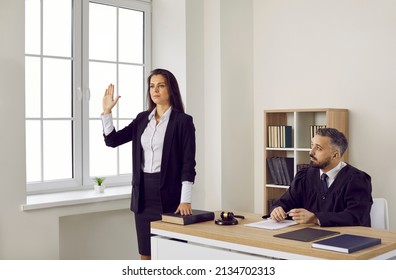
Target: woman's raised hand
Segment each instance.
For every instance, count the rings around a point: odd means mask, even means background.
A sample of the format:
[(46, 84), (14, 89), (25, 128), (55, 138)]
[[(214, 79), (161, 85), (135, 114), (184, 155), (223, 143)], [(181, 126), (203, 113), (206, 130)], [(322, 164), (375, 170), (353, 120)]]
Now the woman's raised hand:
[(103, 113), (104, 115), (109, 114), (112, 112), (112, 108), (116, 105), (118, 101), (121, 96), (117, 96), (114, 100), (114, 85), (112, 84), (110, 84), (106, 90), (102, 101)]

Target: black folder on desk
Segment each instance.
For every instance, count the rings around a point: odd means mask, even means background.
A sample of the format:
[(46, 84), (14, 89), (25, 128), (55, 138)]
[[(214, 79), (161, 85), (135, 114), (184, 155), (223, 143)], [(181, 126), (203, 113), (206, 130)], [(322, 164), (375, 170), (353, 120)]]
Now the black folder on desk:
[(274, 235), (274, 237), (276, 237), (294, 240), (308, 242), (316, 240), (325, 237), (333, 235), (339, 234), (339, 232), (327, 230), (311, 228), (304, 228), (302, 229), (296, 230), (283, 233)]

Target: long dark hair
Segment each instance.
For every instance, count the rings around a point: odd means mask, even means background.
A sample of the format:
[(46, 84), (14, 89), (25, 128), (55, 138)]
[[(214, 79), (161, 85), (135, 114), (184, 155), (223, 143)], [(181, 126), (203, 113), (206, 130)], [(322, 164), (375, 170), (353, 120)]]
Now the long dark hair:
[(178, 83), (175, 77), (170, 71), (163, 69), (156, 69), (152, 70), (147, 80), (148, 89), (147, 90), (147, 101), (148, 111), (152, 111), (156, 106), (156, 105), (152, 100), (150, 94), (150, 85), (151, 77), (155, 75), (159, 75), (163, 76), (166, 80), (167, 86), (169, 90), (170, 98), (170, 103), (172, 107), (172, 111), (173, 110), (184, 113), (184, 106), (182, 101), (181, 94), (179, 88)]

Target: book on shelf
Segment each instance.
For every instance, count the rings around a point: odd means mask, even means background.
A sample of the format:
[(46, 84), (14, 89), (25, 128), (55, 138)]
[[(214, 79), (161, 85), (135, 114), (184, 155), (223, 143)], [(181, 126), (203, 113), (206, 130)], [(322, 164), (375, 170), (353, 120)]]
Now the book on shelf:
[(272, 180), (274, 184), (279, 185), (281, 184), (280, 180), (278, 179), (277, 172), (275, 170), (274, 162), (272, 157), (268, 157), (267, 160), (268, 169), (270, 174), (271, 174)]
[(268, 169), (271, 175), (274, 184), (279, 185), (290, 186), (292, 181), (294, 177), (294, 158), (288, 157), (268, 157), (267, 160)]
[(292, 181), (294, 177), (294, 158), (288, 157), (280, 157), (282, 169), (286, 181), (286, 185), (290, 186)]
[(282, 126), (282, 128), (284, 136), (282, 143), (284, 148), (289, 148), (293, 147), (292, 138), (292, 126)]
[(290, 148), (293, 146), (292, 139), (292, 126), (282, 125), (269, 125), (268, 128), (268, 147), (271, 148)]
[(268, 147), (274, 147), (275, 145), (276, 140), (275, 139), (275, 135), (276, 135), (274, 130), (275, 128), (275, 126), (273, 126), (269, 125), (268, 128)]
[(280, 180), (280, 185), (287, 185), (286, 178), (284, 171), (282, 167), (281, 157), (275, 157), (273, 158), (272, 158), (274, 162), (275, 170), (279, 180)]
[(214, 212), (210, 211), (193, 209), (191, 215), (186, 215), (176, 214), (172, 212), (162, 214), (162, 221), (165, 222), (183, 225), (185, 225), (214, 220), (215, 216)]
[(274, 236), (274, 237), (278, 237), (288, 239), (300, 241), (307, 242), (313, 241), (321, 238), (326, 237), (333, 235), (339, 234), (339, 232), (335, 231), (334, 231), (312, 228), (306, 227), (308, 228), (298, 229), (300, 230), (291, 231), (275, 235)]
[(362, 236), (350, 234), (341, 234), (341, 235), (314, 242), (310, 245), (314, 248), (316, 248), (345, 253), (350, 253), (370, 247), (376, 245), (381, 244), (381, 239), (377, 238)]
[(311, 139), (315, 136), (318, 129), (322, 128), (326, 128), (326, 125), (311, 125), (310, 128), (310, 133)]

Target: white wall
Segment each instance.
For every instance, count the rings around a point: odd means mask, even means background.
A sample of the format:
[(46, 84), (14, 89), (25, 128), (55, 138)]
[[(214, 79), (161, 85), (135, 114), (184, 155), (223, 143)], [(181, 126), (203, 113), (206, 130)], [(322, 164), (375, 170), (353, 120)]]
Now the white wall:
[[(153, 68), (164, 67), (173, 71), (181, 85), (185, 84), (185, 100), (187, 112), (193, 116), (196, 128), (197, 146), (197, 178), (194, 186), (193, 207), (215, 210), (253, 211), (253, 129), (252, 125), (253, 115), (253, 53), (252, 2), (244, 0), (204, 0), (200, 1), (170, 0), (153, 0)], [(242, 187), (242, 197), (240, 192)]]
[(140, 257), (136, 248), (137, 244), (137, 240), (134, 223), (134, 218), (129, 209), (124, 209), (120, 210), (107, 211), (84, 214), (70, 215), (59, 218), (59, 242), (60, 254), (59, 258), (63, 260), (96, 260), (100, 259), (104, 260), (139, 259)]
[(186, 100), (186, 31), (185, 0), (175, 0), (171, 1), (167, 0), (152, 0), (152, 28), (153, 32), (152, 37), (152, 68), (164, 68), (170, 70), (177, 78), (181, 92), (183, 96), (183, 100)]
[[(392, 177), (396, 172), (396, 165), (392, 163), (396, 153), (393, 148), (396, 141), (396, 133), (393, 128), (396, 115), (394, 108), (396, 101), (396, 16), (396, 2), (385, 0), (341, 0), (327, 1), (305, 0), (296, 1), (286, 0), (275, 1), (267, 0), (254, 0), (254, 90), (255, 176), (256, 196), (262, 196), (263, 176), (263, 113), (264, 109), (314, 108), (325, 107), (346, 108), (350, 110), (350, 143), (349, 158), (351, 164), (365, 171), (372, 176), (373, 190), (373, 197), (384, 197), (389, 201), (390, 223), (391, 229), (396, 229), (396, 192)], [(256, 211), (262, 210), (262, 205), (256, 203)]]
[(222, 161), (222, 196), (223, 208), (254, 212), (253, 197), (253, 182), (254, 172), (253, 157), (254, 153), (253, 147), (253, 36), (252, 1), (230, 0), (222, 0), (221, 6), (221, 101)]

